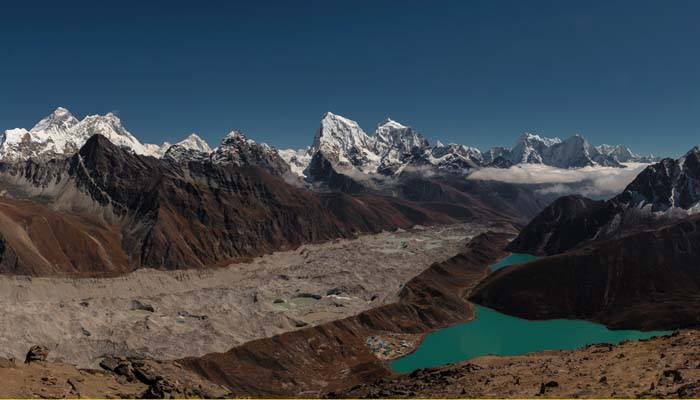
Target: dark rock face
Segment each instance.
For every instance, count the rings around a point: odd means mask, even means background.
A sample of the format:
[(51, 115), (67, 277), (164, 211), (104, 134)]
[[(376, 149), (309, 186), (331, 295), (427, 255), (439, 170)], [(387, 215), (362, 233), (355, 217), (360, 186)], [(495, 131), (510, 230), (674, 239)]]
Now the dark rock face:
[(478, 220), (495, 222), (508, 220), (519, 226), (523, 226), (546, 206), (552, 197), (536, 193), (536, 187), (512, 184), (503, 182), (468, 179), (458, 176), (445, 175), (430, 177), (426, 177), (419, 174), (405, 174), (400, 179), (395, 189), (399, 197), (419, 203), (424, 207), (440, 211), (462, 220)]
[(224, 138), (219, 146), (211, 155), (212, 162), (216, 164), (231, 164), (239, 167), (250, 166), (260, 167), (272, 175), (281, 177), (291, 175), (290, 167), (279, 155), (277, 151), (268, 145), (260, 144), (248, 139), (242, 132), (237, 131), (233, 131)]
[(485, 167), (494, 168), (499, 168), (506, 169), (511, 167), (516, 164), (513, 163), (513, 162), (502, 156), (497, 156), (497, 157), (493, 159), (494, 160), (485, 165)]
[(596, 201), (576, 195), (559, 198), (541, 212), (524, 228), (516, 239), (508, 245), (508, 250), (515, 252), (525, 252), (536, 255), (555, 254), (570, 249), (578, 244), (593, 238), (605, 224), (609, 221), (617, 210), (605, 201)]
[[(0, 257), (5, 271), (35, 275), (75, 273), (100, 275), (109, 272), (124, 272), (141, 267), (174, 268), (196, 268), (215, 263), (254, 255), (307, 242), (349, 236), (352, 229), (338, 222), (313, 193), (292, 186), (256, 167), (239, 167), (229, 164), (216, 165), (210, 162), (191, 162), (185, 165), (135, 155), (115, 146), (105, 138), (97, 135), (91, 138), (76, 155), (61, 163), (38, 164), (28, 163), (25, 168), (13, 170), (6, 166), (8, 180), (22, 180), (22, 189), (31, 194), (43, 188), (42, 198), (45, 205), (34, 204), (34, 213), (59, 221), (44, 228), (54, 233), (34, 238), (42, 254), (34, 256), (17, 247), (20, 242), (9, 237)], [(102, 251), (98, 248), (92, 257), (85, 257), (80, 240), (89, 248), (90, 237), (82, 231), (94, 231), (96, 225), (106, 232), (91, 235), (101, 242)], [(55, 211), (56, 207), (82, 216), (80, 221), (60, 221), (68, 215)], [(50, 248), (65, 246), (70, 238), (72, 247), (52, 257)], [(41, 245), (45, 238), (63, 238), (62, 243)], [(57, 270), (53, 265), (62, 257), (66, 259), (66, 268)], [(55, 262), (44, 265), (43, 258)], [(65, 193), (74, 193), (64, 200)], [(18, 250), (24, 257), (15, 256)], [(85, 260), (74, 260), (79, 255)]]
[[(99, 200), (105, 192), (110, 201), (126, 205), (129, 213), (138, 217), (132, 234), (133, 242), (124, 243), (129, 253), (136, 261), (145, 266), (163, 265), (184, 268), (221, 260), (253, 255), (279, 248), (350, 235), (352, 231), (377, 230), (391, 225), (392, 221), (382, 224), (377, 216), (357, 230), (352, 220), (339, 221), (335, 214), (349, 210), (342, 207), (329, 209), (316, 194), (289, 185), (259, 169), (252, 167), (238, 167), (208, 163), (190, 163), (186, 170), (179, 167), (165, 168), (154, 160), (136, 157), (111, 165), (93, 165), (88, 183), (99, 182), (99, 188), (91, 193)], [(410, 215), (401, 225), (412, 224)], [(347, 202), (343, 206), (353, 208), (355, 202)], [(133, 157), (121, 153), (120, 157)], [(113, 156), (107, 160), (120, 159)], [(145, 219), (151, 224), (142, 224)]]
[(700, 257), (700, 217), (692, 217), (666, 227), (639, 232), (617, 239), (592, 243), (578, 250), (540, 259), (529, 263), (497, 271), (482, 282), (471, 297), (473, 301), (508, 314), (530, 319), (575, 318), (596, 321), (613, 328), (653, 330), (700, 326), (697, 310), (700, 305), (700, 268), (697, 261)]
[(468, 207), (473, 208), (477, 207), (488, 208), (499, 213), (510, 216), (514, 220), (524, 223), (537, 214), (555, 198), (551, 195), (545, 195), (537, 193), (538, 185), (520, 185), (502, 182), (460, 178), (452, 176), (442, 176), (432, 179), (438, 182), (445, 184), (468, 196), (472, 200)]
[(153, 158), (136, 156), (116, 147), (100, 136), (93, 136), (70, 162), (69, 175), (75, 179), (78, 188), (104, 207), (109, 207), (122, 218), (124, 240), (122, 246), (132, 266), (179, 268), (199, 267), (220, 261), (254, 255), (280, 248), (347, 235), (349, 230), (337, 222), (333, 215), (324, 209), (313, 194), (293, 187), (257, 168), (192, 162), (187, 167), (163, 162)]
[(380, 226), (388, 227), (403, 227), (418, 224), (442, 224), (453, 223), (461, 219), (454, 217), (449, 213), (438, 210), (433, 210), (423, 203), (413, 202), (397, 198), (367, 193), (352, 195), (339, 192), (332, 192), (319, 194), (322, 205), (332, 213), (343, 226), (352, 227), (352, 232), (374, 232), (381, 230)]
[(360, 193), (369, 191), (366, 186), (349, 176), (336, 171), (331, 162), (320, 151), (315, 153), (311, 161), (307, 170), (308, 175), (316, 182), (320, 182), (332, 190), (337, 190), (346, 193)]
[(141, 393), (140, 398), (216, 398), (227, 395), (225, 391), (207, 382), (202, 385), (205, 381), (193, 382), (185, 376), (178, 377), (171, 369), (164, 369), (168, 364), (153, 360), (143, 359), (106, 357), (99, 365), (103, 368), (116, 376), (118, 381), (122, 380), (126, 382), (141, 383), (147, 386), (146, 390)]
[(155, 311), (154, 307), (149, 304), (141, 302), (142, 301), (136, 300), (132, 300), (131, 309), (132, 310), (138, 310), (150, 312), (155, 312)]
[(46, 361), (49, 353), (49, 349), (47, 347), (39, 345), (35, 345), (31, 347), (26, 356), (25, 363), (29, 363), (39, 361)]
[(186, 163), (190, 161), (197, 161), (202, 162), (208, 160), (210, 156), (209, 154), (198, 150), (185, 147), (181, 145), (177, 145), (170, 146), (163, 156), (163, 159), (170, 160), (174, 162), (182, 163)]
[(619, 202), (637, 205), (642, 204), (650, 204), (653, 211), (663, 211), (671, 207), (678, 207), (686, 209), (696, 204), (700, 199), (700, 150), (696, 147), (677, 160), (667, 158), (650, 166), (640, 173), (636, 178), (617, 199)]
[(104, 369), (110, 371), (115, 371), (117, 367), (118, 367), (120, 363), (119, 359), (112, 357), (107, 357), (100, 361), (99, 366)]

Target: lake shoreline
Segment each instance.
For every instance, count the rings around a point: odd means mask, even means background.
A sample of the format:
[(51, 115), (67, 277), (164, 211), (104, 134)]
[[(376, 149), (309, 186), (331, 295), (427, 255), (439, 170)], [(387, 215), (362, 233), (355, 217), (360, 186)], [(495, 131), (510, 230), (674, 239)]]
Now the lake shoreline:
[[(486, 307), (472, 304), (475, 308), (474, 317), (470, 321), (451, 326), (426, 334), (422, 341), (411, 353), (392, 361), (389, 366), (393, 372), (400, 374), (411, 373), (417, 369), (434, 368), (454, 363), (465, 362), (477, 357), (486, 355), (505, 356), (514, 356), (550, 350), (572, 350), (599, 343), (610, 343), (617, 344), (624, 340), (636, 340), (669, 334), (671, 331), (658, 331), (612, 330), (601, 324), (584, 320), (568, 319), (530, 320), (507, 315)], [(513, 265), (523, 264), (538, 258), (527, 254), (512, 253), (490, 266), (491, 274)], [(556, 333), (548, 340), (541, 340), (552, 332)], [(518, 332), (512, 338), (513, 332)]]

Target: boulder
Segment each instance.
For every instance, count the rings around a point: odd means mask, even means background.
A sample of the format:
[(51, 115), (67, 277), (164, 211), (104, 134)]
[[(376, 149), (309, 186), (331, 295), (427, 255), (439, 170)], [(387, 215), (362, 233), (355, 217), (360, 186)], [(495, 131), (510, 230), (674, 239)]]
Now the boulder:
[(155, 384), (158, 379), (160, 378), (153, 369), (149, 366), (143, 363), (132, 363), (133, 373), (137, 379), (145, 384), (150, 385)]
[(49, 351), (47, 347), (39, 345), (35, 345), (31, 347), (26, 356), (25, 363), (29, 363), (39, 361), (46, 361)]
[(140, 310), (149, 312), (153, 312), (155, 311), (154, 307), (149, 304), (144, 303), (138, 300), (132, 300), (131, 306), (131, 310)]
[(109, 371), (113, 371), (116, 369), (119, 364), (119, 360), (113, 357), (109, 356), (106, 356), (101, 362), (100, 360), (99, 366), (104, 369)]
[(10, 368), (15, 367), (15, 359), (13, 358), (8, 358), (0, 357), (0, 368)]

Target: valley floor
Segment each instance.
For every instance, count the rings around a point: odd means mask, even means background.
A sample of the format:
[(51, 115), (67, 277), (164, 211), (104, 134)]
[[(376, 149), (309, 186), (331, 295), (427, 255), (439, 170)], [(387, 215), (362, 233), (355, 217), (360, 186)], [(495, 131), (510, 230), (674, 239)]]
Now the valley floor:
[(248, 341), (347, 317), (378, 306), (394, 302), (402, 285), (437, 261), (442, 261), (459, 252), (466, 239), (485, 231), (485, 226), (461, 224), (445, 227), (432, 227), (362, 236), (353, 240), (338, 240), (323, 244), (306, 245), (294, 250), (275, 253), (254, 259), (250, 262), (212, 270), (164, 271), (144, 269), (119, 278), (91, 279), (37, 278), (1, 276), (0, 284), (0, 356), (22, 359), (31, 345), (40, 344), (50, 348), (49, 360), (58, 360), (84, 367), (96, 367), (103, 355), (136, 356), (163, 359), (173, 359), (224, 351)]

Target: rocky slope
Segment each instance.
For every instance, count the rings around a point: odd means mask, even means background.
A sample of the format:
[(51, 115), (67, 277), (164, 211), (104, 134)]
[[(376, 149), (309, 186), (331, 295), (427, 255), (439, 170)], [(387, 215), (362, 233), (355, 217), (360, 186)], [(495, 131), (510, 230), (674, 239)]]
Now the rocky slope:
[(595, 237), (605, 224), (609, 223), (619, 210), (611, 203), (604, 201), (595, 201), (581, 196), (573, 195), (559, 198), (547, 207), (528, 223), (515, 240), (509, 244), (508, 249), (515, 252), (521, 252), (538, 255), (555, 254), (565, 251)]
[(697, 310), (700, 305), (700, 271), (697, 261), (700, 256), (700, 217), (695, 216), (656, 230), (646, 230), (617, 239), (593, 243), (582, 248), (498, 271), (479, 285), (471, 299), (476, 302), (511, 315), (532, 319), (572, 318), (596, 321), (613, 328), (625, 328), (649, 330), (670, 329), (700, 326)]
[[(246, 137), (242, 132), (234, 130), (225, 136), (218, 147), (211, 153), (210, 157), (212, 164), (225, 165), (231, 165), (239, 167), (243, 167), (252, 166), (262, 168), (272, 175), (282, 177), (291, 177), (291, 171), (289, 166), (279, 155), (276, 150), (264, 143), (260, 144)], [(198, 148), (197, 151), (204, 152)]]
[(229, 392), (224, 388), (203, 379), (195, 374), (184, 369), (177, 363), (131, 358), (106, 358), (100, 363), (101, 369), (79, 369), (69, 364), (58, 362), (46, 362), (48, 350), (42, 346), (34, 346), (29, 350), (25, 363), (12, 359), (0, 358), (0, 395), (4, 398), (190, 398), (208, 398), (229, 396)]

